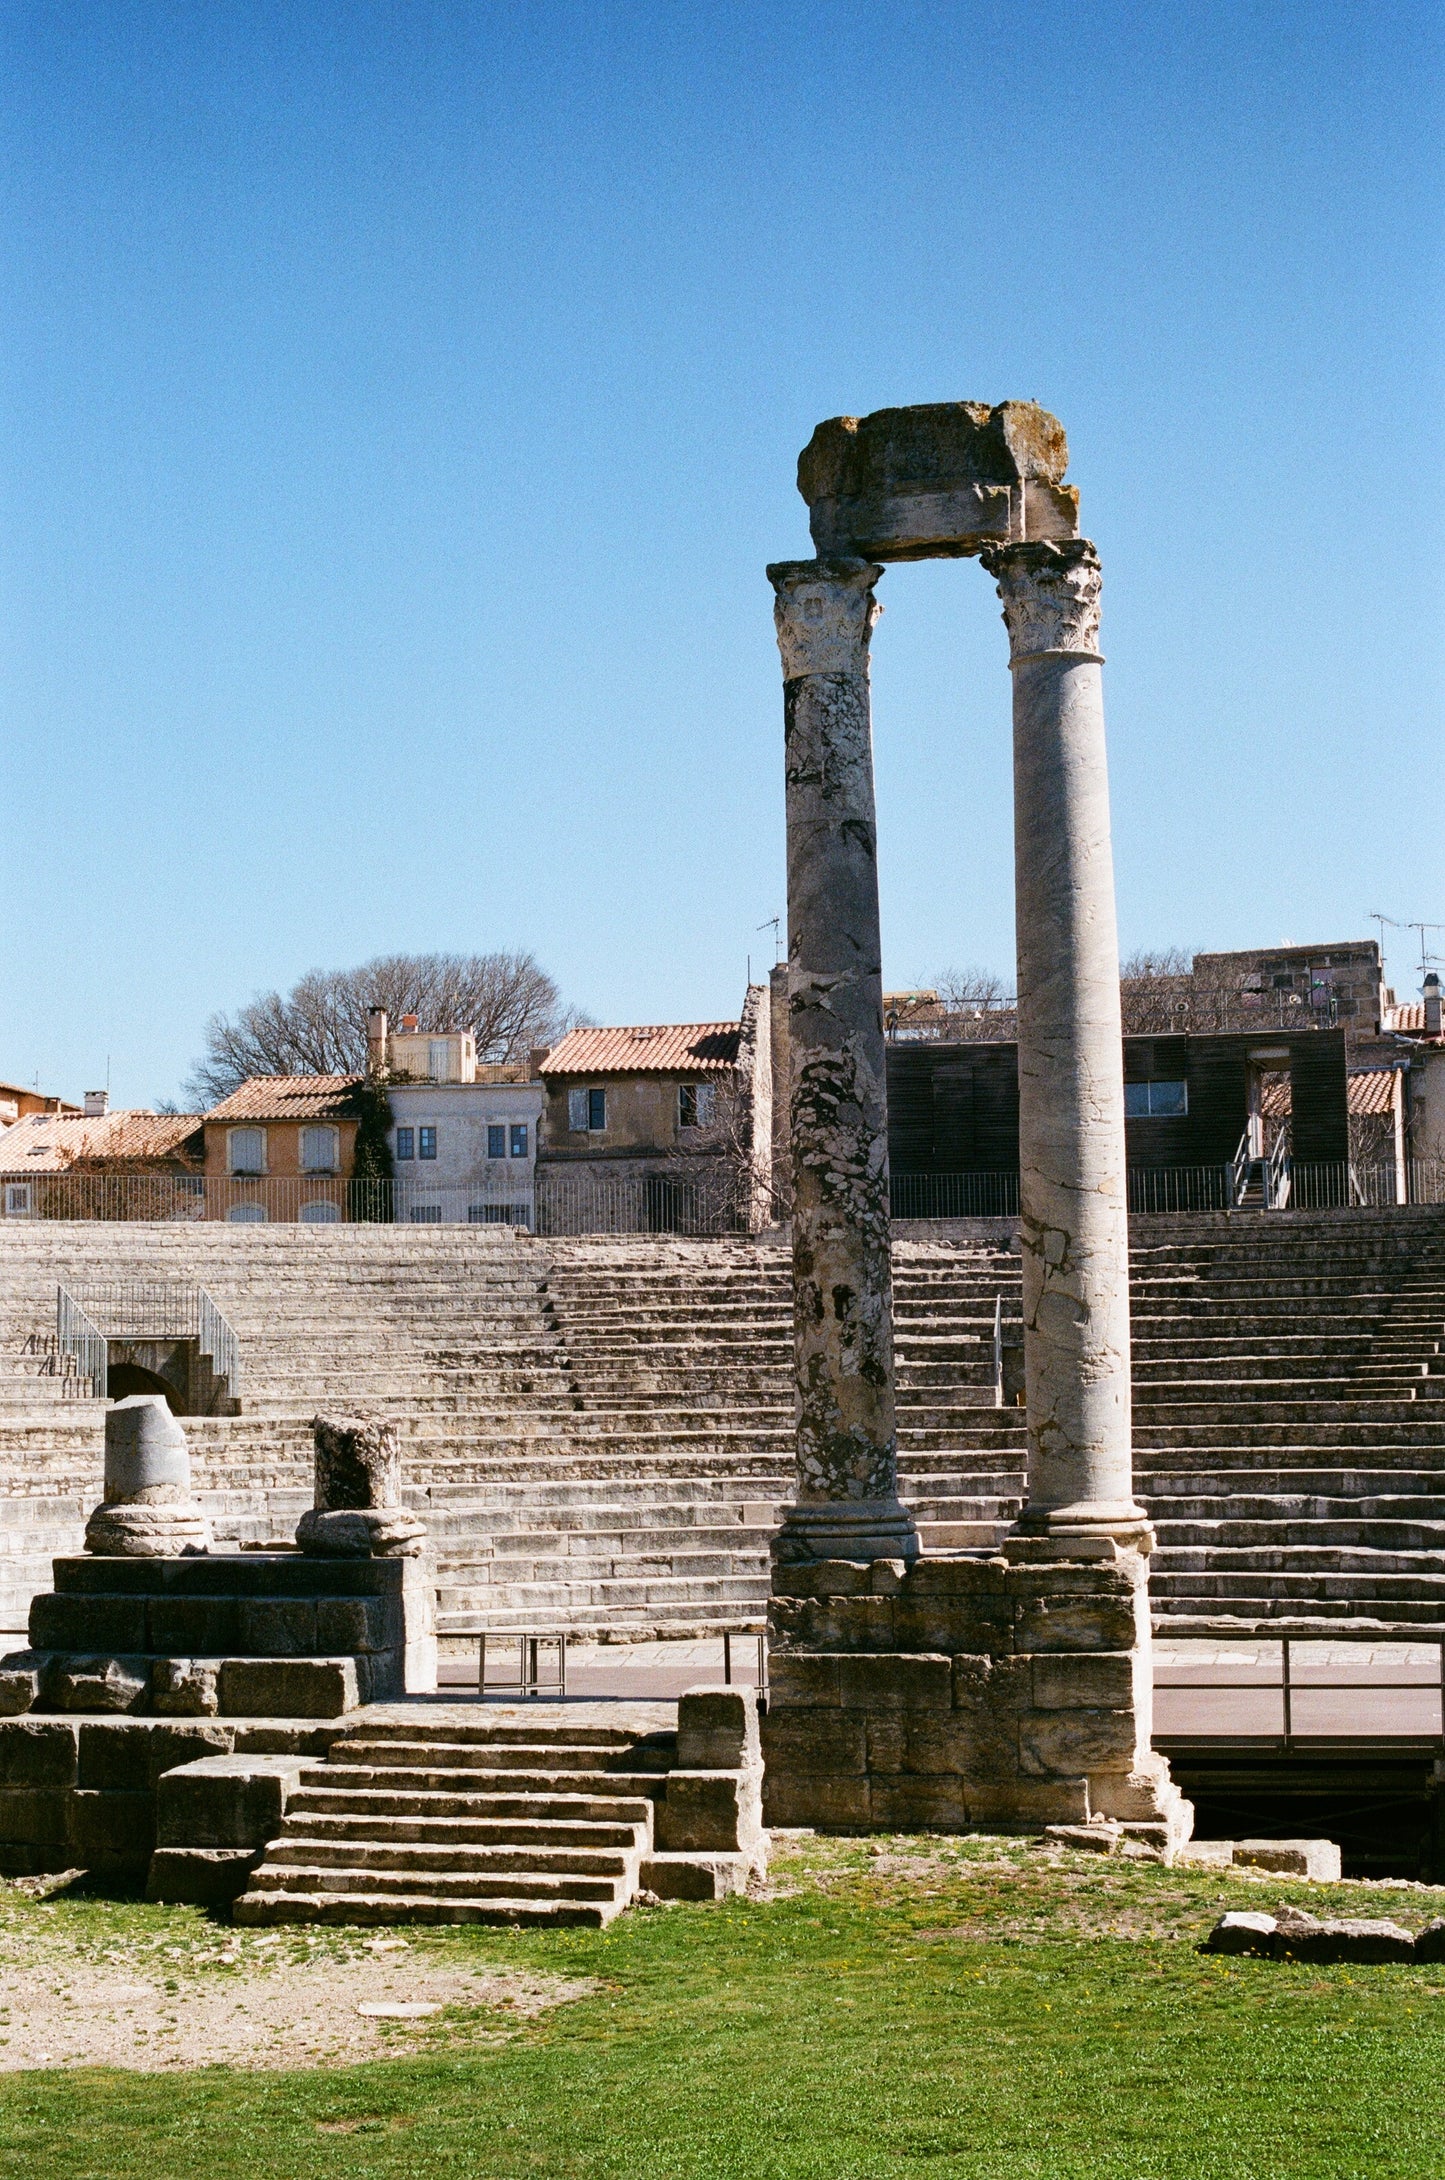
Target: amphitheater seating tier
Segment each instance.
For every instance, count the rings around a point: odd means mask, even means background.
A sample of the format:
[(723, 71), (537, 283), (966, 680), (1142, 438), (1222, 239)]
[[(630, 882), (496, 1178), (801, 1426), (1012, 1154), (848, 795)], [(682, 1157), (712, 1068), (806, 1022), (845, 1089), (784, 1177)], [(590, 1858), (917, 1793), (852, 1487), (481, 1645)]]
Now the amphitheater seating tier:
[[(77, 1549), (84, 1513), (99, 1495), (103, 1410), (55, 1353), (55, 1283), (167, 1276), (203, 1283), (237, 1329), (243, 1354), (242, 1413), (186, 1419), (198, 1483), (218, 1537), (237, 1543), (289, 1535), (310, 1497), (310, 1419), (325, 1406), (381, 1408), (401, 1421), (409, 1493), (437, 1541), (442, 1632), (455, 1644), (480, 1629), (546, 1622), (609, 1638), (701, 1633), (758, 1620), (766, 1597), (767, 1541), (791, 1485), (787, 1255), (774, 1241), (599, 1237), (552, 1241), (474, 1230), (39, 1224), (0, 1228), (0, 1626), (17, 1628), (55, 1553)], [(1366, 1620), (1445, 1633), (1445, 1212), (1404, 1211), (1136, 1220), (1132, 1234), (1136, 1480), (1160, 1536), (1151, 1579), (1157, 1615), (1177, 1631)], [(895, 1263), (901, 1483), (930, 1549), (989, 1546), (1018, 1511), (1024, 1488), (1023, 1413), (993, 1405), (994, 1303), (1017, 1322), (1019, 1262), (1007, 1247), (911, 1230), (896, 1242)]]

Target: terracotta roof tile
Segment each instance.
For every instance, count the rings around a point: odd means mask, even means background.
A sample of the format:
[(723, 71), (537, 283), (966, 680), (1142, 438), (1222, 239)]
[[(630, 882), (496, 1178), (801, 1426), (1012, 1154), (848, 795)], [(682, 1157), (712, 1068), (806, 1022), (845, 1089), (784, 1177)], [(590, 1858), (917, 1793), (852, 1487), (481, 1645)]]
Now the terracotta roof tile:
[(540, 1067), (541, 1075), (723, 1072), (736, 1067), (741, 1024), (736, 1021), (698, 1024), (575, 1029), (547, 1054)]
[(1395, 1088), (1400, 1070), (1391, 1067), (1362, 1070), (1350, 1073), (1347, 1078), (1347, 1111), (1355, 1117), (1389, 1116), (1394, 1110)]
[(103, 1116), (31, 1115), (0, 1131), (0, 1172), (22, 1175), (70, 1170), (80, 1164), (148, 1160), (199, 1167), (202, 1144), (200, 1115), (160, 1115), (140, 1109), (116, 1111)]
[(248, 1079), (204, 1116), (207, 1121), (267, 1120), (272, 1121), (354, 1118), (352, 1093), (364, 1078), (359, 1075), (319, 1075), (261, 1076)]

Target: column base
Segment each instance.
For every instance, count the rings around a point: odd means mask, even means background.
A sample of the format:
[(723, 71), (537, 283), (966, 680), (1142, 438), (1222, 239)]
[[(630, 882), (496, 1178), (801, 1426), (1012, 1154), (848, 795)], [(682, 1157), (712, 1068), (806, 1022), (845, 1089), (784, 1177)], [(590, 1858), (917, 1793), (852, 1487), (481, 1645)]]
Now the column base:
[(824, 1561), (849, 1561), (870, 1565), (874, 1560), (899, 1560), (910, 1566), (919, 1558), (921, 1546), (912, 1515), (897, 1499), (866, 1502), (802, 1502), (788, 1506), (772, 1548), (774, 1562), (785, 1565)]
[[(1108, 1501), (1090, 1500), (1059, 1507), (1025, 1507), (1003, 1543), (1006, 1553), (1015, 1542), (1054, 1542), (1074, 1548), (1092, 1543), (1112, 1544), (1149, 1554), (1157, 1540), (1146, 1510), (1130, 1500)], [(1076, 1550), (1062, 1552), (1059, 1557), (1080, 1556)]]

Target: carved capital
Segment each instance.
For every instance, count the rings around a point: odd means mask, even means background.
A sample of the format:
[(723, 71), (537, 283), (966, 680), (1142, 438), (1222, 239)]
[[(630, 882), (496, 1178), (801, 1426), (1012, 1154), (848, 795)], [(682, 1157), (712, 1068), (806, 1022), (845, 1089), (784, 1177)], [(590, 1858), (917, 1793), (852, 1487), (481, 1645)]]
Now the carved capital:
[(982, 565), (995, 577), (1010, 638), (1012, 665), (1043, 653), (1066, 653), (1097, 659), (1102, 579), (1099, 555), (1090, 540), (1021, 542), (982, 553)]
[(785, 682), (807, 676), (855, 675), (865, 671), (872, 629), (882, 609), (873, 596), (873, 587), (884, 571), (881, 565), (864, 560), (848, 558), (770, 564), (766, 572), (776, 591), (775, 620)]

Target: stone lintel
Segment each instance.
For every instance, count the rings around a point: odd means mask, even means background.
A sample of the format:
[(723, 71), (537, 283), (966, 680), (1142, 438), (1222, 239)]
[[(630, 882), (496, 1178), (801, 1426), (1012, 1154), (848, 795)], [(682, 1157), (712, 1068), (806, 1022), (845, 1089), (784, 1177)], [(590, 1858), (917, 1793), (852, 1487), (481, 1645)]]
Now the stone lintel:
[(1034, 403), (1012, 401), (994, 405), (966, 401), (884, 409), (862, 418), (838, 417), (820, 424), (798, 460), (798, 487), (810, 510), (810, 525), (817, 552), (824, 556), (860, 555), (882, 562), (971, 555), (1015, 542), (1072, 539), (1078, 532), (1078, 492), (1063, 482), (1068, 446), (1059, 421)]

